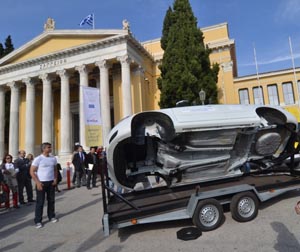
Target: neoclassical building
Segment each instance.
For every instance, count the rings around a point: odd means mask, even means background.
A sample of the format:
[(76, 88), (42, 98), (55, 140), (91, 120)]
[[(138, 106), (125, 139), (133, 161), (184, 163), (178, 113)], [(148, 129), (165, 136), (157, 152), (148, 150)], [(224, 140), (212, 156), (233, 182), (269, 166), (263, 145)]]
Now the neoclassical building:
[[(100, 102), (102, 119), (103, 139), (107, 136), (111, 128), (123, 118), (132, 114), (147, 110), (159, 109), (158, 103), (160, 96), (156, 81), (160, 74), (158, 67), (163, 55), (163, 51), (160, 46), (160, 38), (141, 43), (130, 33), (129, 24), (118, 30), (56, 30), (53, 19), (47, 20), (43, 33), (0, 60), (0, 159), (6, 151), (16, 157), (19, 149), (24, 149), (29, 153), (36, 155), (40, 152), (40, 145), (43, 141), (52, 143), (54, 154), (59, 156), (64, 162), (70, 158), (75, 143), (79, 141), (86, 149), (85, 137), (82, 87), (94, 87), (100, 90)], [(218, 78), (218, 93), (219, 103), (228, 104), (249, 103), (279, 104), (294, 112), (298, 113), (299, 95), (292, 92), (298, 88), (293, 80), (298, 71), (287, 70), (278, 72), (261, 74), (257, 83), (257, 76), (238, 77), (235, 47), (235, 41), (229, 37), (228, 23), (221, 23), (213, 26), (202, 28), (205, 44), (213, 50), (210, 56), (211, 62), (217, 62), (221, 66)], [(9, 110), (9, 128), (5, 130), (5, 108)], [(9, 96), (10, 108), (6, 107), (5, 96)], [(5, 132), (10, 132), (6, 142)]]
[[(153, 56), (131, 35), (129, 29), (111, 30), (57, 30), (47, 27), (43, 33), (0, 60), (0, 159), (6, 151), (17, 157), (18, 149), (24, 149), (29, 153), (39, 154), (39, 147), (42, 142), (52, 142), (55, 155), (68, 156), (73, 152), (74, 143), (79, 142), (85, 147), (85, 136), (83, 116), (83, 106), (82, 87), (87, 86), (100, 88), (100, 101), (103, 124), (103, 135), (105, 139), (112, 126), (122, 118), (137, 112), (155, 108), (154, 101), (158, 91), (154, 84), (155, 73)], [(9, 141), (5, 143), (4, 129), (5, 125), (5, 92), (10, 94)]]

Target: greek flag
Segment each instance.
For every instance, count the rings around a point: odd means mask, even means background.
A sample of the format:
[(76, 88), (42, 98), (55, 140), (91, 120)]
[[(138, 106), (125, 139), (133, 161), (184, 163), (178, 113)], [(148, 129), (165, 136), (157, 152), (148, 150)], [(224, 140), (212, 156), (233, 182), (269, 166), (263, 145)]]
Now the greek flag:
[(87, 24), (93, 27), (94, 25), (94, 18), (93, 14), (91, 14), (87, 16), (80, 22), (79, 26), (82, 27), (83, 25)]

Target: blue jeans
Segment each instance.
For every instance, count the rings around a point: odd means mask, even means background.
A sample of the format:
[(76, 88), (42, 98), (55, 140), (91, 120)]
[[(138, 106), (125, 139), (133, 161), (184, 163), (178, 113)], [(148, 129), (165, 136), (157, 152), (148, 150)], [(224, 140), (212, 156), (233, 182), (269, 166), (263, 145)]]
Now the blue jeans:
[(47, 211), (48, 219), (50, 220), (55, 217), (55, 186), (52, 185), (53, 181), (46, 181), (42, 182), (43, 186), (43, 190), (40, 191), (36, 189), (36, 200), (35, 215), (34, 222), (37, 223), (41, 223), (42, 221), (43, 214), (43, 210), (45, 199), (46, 194), (47, 196), (47, 204), (48, 202)]

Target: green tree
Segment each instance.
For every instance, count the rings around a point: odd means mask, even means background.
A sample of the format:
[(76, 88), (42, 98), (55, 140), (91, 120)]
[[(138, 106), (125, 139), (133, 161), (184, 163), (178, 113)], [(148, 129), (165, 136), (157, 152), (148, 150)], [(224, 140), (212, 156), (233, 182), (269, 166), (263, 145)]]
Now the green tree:
[[(10, 91), (7, 91), (5, 94), (5, 133), (5, 138), (4, 140), (7, 146), (9, 139), (8, 140), (9, 133), (9, 127), (10, 109)], [(5, 43), (5, 48), (4, 48), (2, 43), (0, 43), (0, 58), (4, 57), (5, 56), (14, 50), (14, 47), (12, 43), (11, 37), (10, 35), (6, 38)]]
[(5, 43), (4, 56), (7, 55), (14, 50), (14, 47), (12, 43), (11, 37), (10, 35), (6, 38)]
[(199, 98), (199, 92), (202, 88), (206, 93), (206, 99), (205, 103), (217, 103), (217, 77), (219, 70), (218, 64), (211, 65), (209, 57), (210, 51), (204, 44), (203, 39), (203, 34), (197, 26), (197, 20), (193, 13), (189, 0), (175, 0), (172, 11), (171, 6), (167, 11), (164, 22), (161, 41), (161, 45), (164, 50), (164, 53), (161, 65), (159, 67), (161, 71), (161, 75), (158, 79), (158, 87), (161, 91), (161, 95), (159, 104), (161, 108), (174, 107), (179, 100), (187, 100), (191, 103), (200, 103)]
[(171, 7), (169, 7), (166, 13), (166, 15), (164, 19), (162, 35), (161, 40), (161, 48), (164, 50), (166, 50), (167, 45), (168, 41), (168, 39), (167, 39), (170, 26), (172, 25), (172, 11)]
[(0, 57), (1, 59), (4, 55), (4, 50), (3, 45), (4, 44), (0, 43)]

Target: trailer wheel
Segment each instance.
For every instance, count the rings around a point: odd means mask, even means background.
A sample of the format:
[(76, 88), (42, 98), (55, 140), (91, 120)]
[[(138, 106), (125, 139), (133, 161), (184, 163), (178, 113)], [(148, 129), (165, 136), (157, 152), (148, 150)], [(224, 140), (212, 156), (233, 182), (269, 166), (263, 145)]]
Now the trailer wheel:
[(200, 230), (205, 231), (210, 231), (215, 229), (220, 226), (221, 222), (223, 218), (223, 209), (221, 205), (217, 200), (213, 199), (207, 199), (199, 202), (195, 210), (193, 217), (193, 222)]
[(240, 222), (245, 222), (253, 220), (257, 215), (258, 214), (258, 210), (259, 202), (255, 194), (251, 192), (243, 192), (233, 196), (232, 200), (230, 204), (230, 209), (233, 219), (234, 219)]

